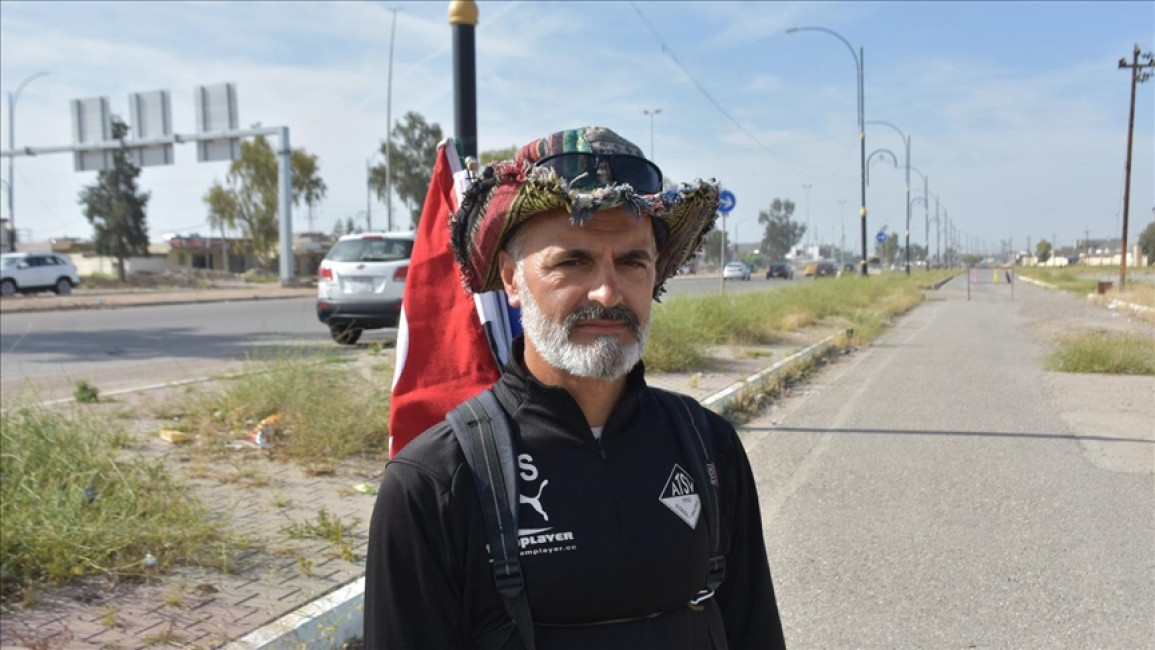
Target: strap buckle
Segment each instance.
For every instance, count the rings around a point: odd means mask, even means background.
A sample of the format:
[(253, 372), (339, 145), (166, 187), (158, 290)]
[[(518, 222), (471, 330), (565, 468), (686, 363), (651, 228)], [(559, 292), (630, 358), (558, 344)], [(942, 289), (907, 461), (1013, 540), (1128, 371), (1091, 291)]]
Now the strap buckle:
[(696, 611), (701, 611), (702, 603), (711, 598), (715, 595), (715, 591), (711, 589), (705, 589), (700, 591), (691, 598), (688, 605)]
[(708, 590), (712, 592), (720, 586), (724, 580), (725, 576), (725, 559), (724, 555), (716, 555), (709, 559), (709, 566), (706, 585)]
[(519, 560), (515, 559), (500, 560), (494, 561), (494, 572), (497, 591), (504, 597), (514, 597), (523, 591), (524, 583)]

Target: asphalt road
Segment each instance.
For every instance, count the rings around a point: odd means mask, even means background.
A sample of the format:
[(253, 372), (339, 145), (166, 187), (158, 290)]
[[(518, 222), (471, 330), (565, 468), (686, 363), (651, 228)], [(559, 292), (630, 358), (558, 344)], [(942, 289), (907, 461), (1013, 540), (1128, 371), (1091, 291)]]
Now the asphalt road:
[(146, 306), (110, 309), (13, 313), (0, 316), (0, 385), (5, 401), (31, 394), (39, 401), (70, 396), (74, 381), (85, 379), (104, 393), (158, 383), (182, 380), (228, 371), (248, 355), (310, 345), (332, 345), (327, 331), (316, 319), (313, 299), (295, 299)]
[[(1020, 284), (1014, 303), (1005, 285), (975, 287), (972, 301), (966, 299), (965, 282), (957, 280), (906, 317), (868, 349), (845, 358), (817, 375), (804, 392), (741, 429), (758, 480), (767, 545), (789, 646), (801, 648), (1155, 648), (1155, 431), (1151, 426), (1155, 403), (1150, 378), (1136, 378), (1130, 389), (1146, 422), (1117, 437), (1094, 425), (1073, 428), (1060, 416), (1062, 396), (1049, 394), (1041, 344), (1028, 333), (1024, 303), (1044, 290)], [(1092, 457), (1100, 445), (1111, 446), (1111, 464)]]
[[(85, 380), (107, 394), (156, 384), (191, 379), (237, 370), (243, 358), (303, 347), (337, 348), (323, 325), (316, 320), (313, 298), (274, 300), (254, 300), (61, 311), (12, 312), (0, 314), (0, 401), (6, 405), (18, 400), (50, 401), (69, 397), (76, 381)], [(682, 276), (669, 283), (669, 295), (701, 295), (721, 291), (721, 281), (718, 277)], [(725, 289), (732, 292), (772, 289), (792, 284), (779, 280), (772, 281), (756, 278), (748, 282), (727, 282)], [(377, 343), (391, 343), (397, 333), (393, 328), (367, 331), (358, 344), (362, 348)], [(17, 297), (8, 300), (33, 300), (37, 298)]]

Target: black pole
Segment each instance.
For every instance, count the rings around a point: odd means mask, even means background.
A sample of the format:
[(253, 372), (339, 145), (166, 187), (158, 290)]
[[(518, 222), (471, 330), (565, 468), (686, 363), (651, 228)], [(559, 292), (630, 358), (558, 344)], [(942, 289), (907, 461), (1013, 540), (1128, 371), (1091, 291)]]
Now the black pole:
[(476, 62), (475, 37), (475, 28), (478, 18), (478, 10), (473, 0), (451, 0), (449, 7), (449, 18), (453, 33), (455, 135), (461, 143), (464, 156), (477, 157)]
[(867, 213), (867, 202), (865, 172), (866, 168), (865, 120), (864, 97), (864, 49), (860, 45), (858, 60), (858, 90), (860, 141), (860, 185), (861, 207), (860, 211), (861, 223), (861, 240), (862, 254), (860, 272), (863, 277), (868, 275)]

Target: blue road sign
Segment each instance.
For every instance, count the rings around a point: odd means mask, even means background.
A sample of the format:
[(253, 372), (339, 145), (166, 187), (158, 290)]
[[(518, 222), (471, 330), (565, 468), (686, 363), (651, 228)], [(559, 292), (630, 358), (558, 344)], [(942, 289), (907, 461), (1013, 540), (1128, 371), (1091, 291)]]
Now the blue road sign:
[(736, 199), (734, 194), (728, 190), (722, 190), (719, 196), (719, 212), (726, 214), (732, 211), (736, 204)]
[(876, 236), (877, 243), (882, 244), (886, 242), (887, 238), (885, 231), (880, 231)]

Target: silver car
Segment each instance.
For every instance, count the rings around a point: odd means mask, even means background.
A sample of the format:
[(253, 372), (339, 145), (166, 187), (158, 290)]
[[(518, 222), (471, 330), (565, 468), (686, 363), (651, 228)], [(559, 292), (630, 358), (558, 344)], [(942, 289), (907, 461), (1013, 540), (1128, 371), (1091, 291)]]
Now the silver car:
[(355, 344), (365, 329), (377, 329), (397, 326), (415, 233), (388, 233), (372, 232), (349, 235), (340, 238), (327, 254), (318, 269), (318, 296), (316, 307), (319, 320), (328, 325), (333, 340), (340, 344), (349, 345)]
[(751, 273), (749, 268), (744, 262), (730, 262), (724, 267), (722, 275), (723, 280), (736, 280), (749, 281), (751, 278)]
[(49, 290), (63, 296), (71, 293), (72, 288), (80, 284), (80, 279), (75, 266), (68, 256), (61, 253), (39, 253), (17, 252), (0, 254), (0, 296), (9, 297), (19, 293), (32, 293)]

